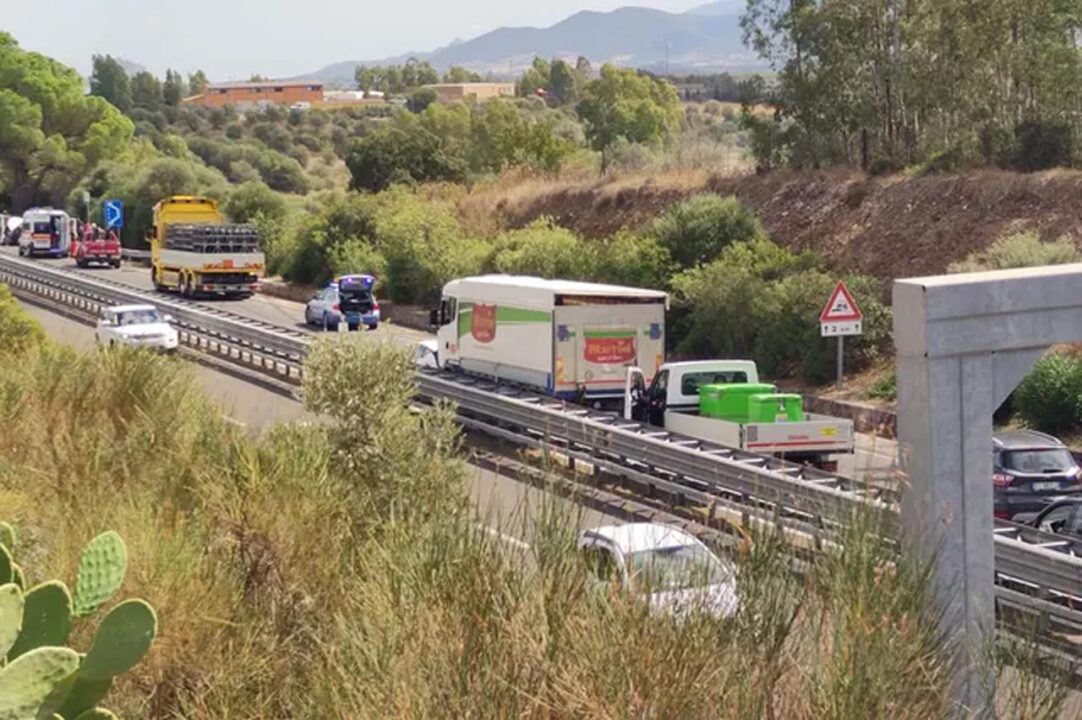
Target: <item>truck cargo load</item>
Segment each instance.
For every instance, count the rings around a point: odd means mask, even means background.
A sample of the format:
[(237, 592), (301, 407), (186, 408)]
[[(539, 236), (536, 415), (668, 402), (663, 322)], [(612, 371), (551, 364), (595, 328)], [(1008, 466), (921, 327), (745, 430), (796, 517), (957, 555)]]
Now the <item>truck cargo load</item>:
[(503, 275), (490, 275), (454, 280), (445, 286), (440, 307), (432, 312), (432, 322), (437, 328), (439, 366), (530, 387), (552, 396), (580, 401), (622, 400), (627, 367), (636, 366), (654, 369), (664, 361), (666, 292), (599, 284)]
[(212, 295), (247, 297), (255, 291), (265, 269), (265, 257), (261, 249), (258, 231), (253, 226), (226, 223), (215, 200), (190, 196), (174, 196), (159, 202), (154, 208), (154, 223), (147, 234), (151, 245), (152, 277), (155, 288), (159, 290), (174, 290), (185, 296)]

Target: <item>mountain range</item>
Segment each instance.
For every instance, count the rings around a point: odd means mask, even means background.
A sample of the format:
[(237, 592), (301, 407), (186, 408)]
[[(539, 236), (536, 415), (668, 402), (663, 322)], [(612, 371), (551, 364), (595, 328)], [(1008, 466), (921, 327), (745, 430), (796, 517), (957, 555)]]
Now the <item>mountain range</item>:
[(744, 72), (765, 69), (760, 59), (743, 45), (739, 18), (744, 4), (739, 0), (717, 0), (681, 13), (673, 13), (638, 7), (624, 7), (608, 12), (581, 11), (547, 28), (519, 27), (502, 27), (466, 41), (457, 41), (433, 51), (408, 53), (390, 58), (336, 63), (301, 77), (323, 81), (328, 87), (353, 87), (356, 66), (400, 64), (411, 58), (427, 61), (441, 71), (455, 64), (490, 77), (515, 77), (530, 65), (534, 57), (575, 59), (583, 55), (596, 66), (607, 62), (659, 72), (683, 74), (725, 71)]

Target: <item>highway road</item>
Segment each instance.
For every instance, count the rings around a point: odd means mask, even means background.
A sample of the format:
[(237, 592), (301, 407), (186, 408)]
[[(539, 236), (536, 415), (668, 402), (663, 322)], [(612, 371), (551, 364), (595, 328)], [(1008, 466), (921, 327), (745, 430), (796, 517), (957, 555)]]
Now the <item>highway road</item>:
[[(470, 487), (470, 496), (479, 517), (488, 527), (510, 538), (522, 537), (521, 518), (532, 516), (528, 509), (538, 507), (546, 500), (576, 517), (582, 528), (621, 522), (592, 510), (580, 508), (502, 474), (474, 466)], [(197, 376), (208, 397), (217, 404), (228, 418), (255, 433), (276, 424), (315, 419), (298, 401), (225, 373), (197, 364)], [(23, 303), (24, 310), (40, 322), (54, 340), (68, 344), (80, 350), (90, 350), (95, 347), (93, 330), (88, 325), (34, 305)]]
[[(319, 331), (303, 325), (303, 304), (258, 294), (246, 300), (207, 300), (200, 303), (256, 320), (315, 333)], [(850, 477), (882, 476), (890, 473), (895, 464), (897, 450), (895, 442), (867, 435), (857, 435), (857, 453), (842, 458), (839, 465), (840, 474)], [(37, 259), (38, 262), (92, 277), (101, 277), (143, 290), (152, 290), (149, 268), (127, 263), (119, 269), (103, 268), (77, 269), (70, 258), (56, 259)], [(425, 332), (385, 323), (371, 336), (386, 339), (412, 346), (420, 340), (431, 336)], [(15, 254), (15, 247), (2, 247), (0, 253)]]
[[(521, 548), (526, 534), (524, 520), (538, 516), (535, 510), (546, 502), (553, 503), (583, 527), (620, 523), (620, 519), (573, 505), (503, 474), (473, 465), (469, 491), (481, 527), (511, 546)], [(196, 373), (208, 397), (218, 405), (226, 416), (254, 433), (278, 423), (313, 419), (296, 400), (221, 372), (199, 365)], [(842, 463), (841, 473), (862, 476), (890, 472), (896, 456), (896, 443), (861, 434), (858, 438), (858, 453)], [(42, 324), (53, 339), (86, 351), (94, 347), (93, 332), (87, 325), (63, 315), (24, 303), (23, 307)], [(295, 324), (301, 308), (299, 304), (274, 298), (257, 296), (245, 301), (224, 303), (231, 312), (280, 325)], [(149, 287), (149, 270), (132, 267), (101, 272), (137, 287)], [(412, 330), (385, 326), (369, 337), (385, 336), (412, 343), (426, 335)], [(1061, 720), (1082, 717), (1082, 694), (1071, 692)], [(1017, 682), (1017, 675), (1008, 668), (1004, 680), (1008, 686)], [(69, 261), (46, 261), (66, 268)]]

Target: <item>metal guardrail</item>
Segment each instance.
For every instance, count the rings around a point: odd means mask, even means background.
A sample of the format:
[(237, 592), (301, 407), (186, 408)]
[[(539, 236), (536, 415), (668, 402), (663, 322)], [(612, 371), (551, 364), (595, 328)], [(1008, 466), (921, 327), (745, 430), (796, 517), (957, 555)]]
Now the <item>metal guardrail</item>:
[(307, 343), (300, 333), (292, 334), (263, 327), (255, 327), (243, 318), (226, 313), (200, 310), (187, 303), (168, 300), (158, 295), (48, 267), (31, 261), (0, 255), (0, 281), (10, 286), (14, 292), (72, 308), (94, 317), (104, 307), (122, 304), (150, 304), (173, 317), (183, 345), (287, 382), (300, 383), (302, 360), (307, 351)]
[[(501, 427), (504, 435), (559, 448), (613, 472), (629, 475), (675, 504), (684, 503), (727, 516), (781, 525), (785, 529), (811, 538), (816, 549), (851, 519), (857, 507), (873, 510), (885, 535), (897, 536), (899, 514), (889, 492), (880, 487), (785, 462), (681, 436), (514, 388), (468, 377), (423, 370), (416, 375), (420, 396), (429, 400), (448, 399), (456, 402), (464, 421), (480, 417), (488, 427)], [(299, 385), (309, 344), (307, 335), (154, 293), (8, 256), (0, 256), (0, 280), (20, 293), (94, 314), (103, 306), (126, 303), (149, 303), (174, 316), (186, 345)], [(997, 602), (1038, 618), (1040, 625), (1059, 637), (1082, 636), (1082, 557), (1061, 537), (997, 521), (995, 538)], [(1078, 646), (1068, 642), (1064, 647), (1077, 659)]]

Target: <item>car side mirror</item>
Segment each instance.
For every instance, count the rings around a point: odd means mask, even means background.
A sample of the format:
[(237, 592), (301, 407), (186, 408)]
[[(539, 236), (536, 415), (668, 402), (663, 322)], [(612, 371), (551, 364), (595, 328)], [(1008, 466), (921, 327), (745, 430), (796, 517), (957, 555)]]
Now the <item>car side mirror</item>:
[(430, 310), (429, 319), (429, 323), (431, 327), (438, 327), (440, 324), (440, 310), (437, 308)]

